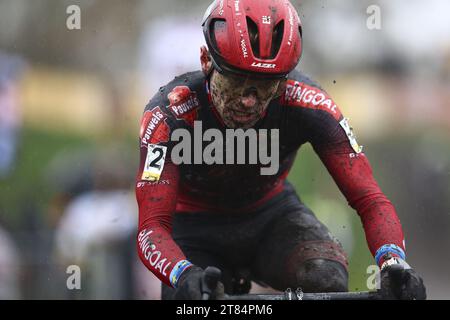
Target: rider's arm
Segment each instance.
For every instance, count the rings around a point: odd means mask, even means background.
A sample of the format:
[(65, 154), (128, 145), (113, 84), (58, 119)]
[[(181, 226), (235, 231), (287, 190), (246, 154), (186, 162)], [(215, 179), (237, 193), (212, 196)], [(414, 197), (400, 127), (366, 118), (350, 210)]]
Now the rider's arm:
[(341, 113), (339, 109), (327, 93), (312, 84), (291, 82), (283, 102), (301, 112), (299, 127), (304, 135), (304, 140), (309, 141), (346, 198), (350, 206), (356, 210), (360, 217), (364, 228), (369, 249), (376, 259), (378, 266), (383, 263), (383, 257), (387, 252), (404, 259), (404, 238), (402, 228), (394, 207), (381, 190), (373, 176), (370, 163), (358, 144), (346, 120)]
[(364, 228), (367, 241), (371, 252), (374, 256), (378, 265), (381, 266), (384, 261), (382, 257), (388, 252), (405, 260), (404, 237), (402, 228), (394, 207), (381, 190), (373, 176), (371, 166), (366, 156), (363, 152), (357, 153), (350, 147), (348, 141), (326, 146), (315, 146), (316, 151), (335, 181), (339, 188), (346, 198), (350, 206), (356, 210), (360, 217)]
[(142, 120), (140, 140), (140, 165), (136, 180), (136, 196), (139, 208), (139, 226), (137, 240), (138, 253), (140, 258), (147, 268), (155, 274), (161, 281), (170, 286), (176, 287), (179, 278), (182, 272), (191, 266), (180, 249), (171, 237), (172, 215), (175, 210), (178, 189), (179, 175), (179, 168), (171, 162), (170, 155), (171, 147), (169, 141), (171, 129), (167, 116), (159, 106), (152, 107), (150, 103), (145, 112)]

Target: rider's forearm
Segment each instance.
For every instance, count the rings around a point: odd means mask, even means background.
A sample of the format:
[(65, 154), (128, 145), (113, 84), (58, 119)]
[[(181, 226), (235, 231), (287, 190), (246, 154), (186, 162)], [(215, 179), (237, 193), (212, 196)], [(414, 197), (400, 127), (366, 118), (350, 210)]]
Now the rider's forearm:
[(405, 260), (404, 237), (402, 228), (394, 207), (382, 192), (372, 194), (362, 199), (355, 201), (352, 206), (356, 209), (361, 219), (364, 228), (367, 241), (371, 252), (375, 258), (378, 265), (381, 266), (384, 261), (383, 256), (388, 252)]
[(376, 259), (378, 266), (384, 262), (383, 257), (387, 252), (404, 259), (404, 237), (401, 225), (393, 205), (382, 192), (373, 176), (370, 164), (364, 153), (356, 154), (349, 149), (348, 152), (335, 152), (320, 156), (333, 177), (341, 191), (345, 196), (350, 206), (357, 211), (361, 219), (370, 251)]
[(170, 233), (162, 227), (158, 226), (150, 226), (146, 228), (140, 229), (137, 237), (138, 253), (141, 260), (148, 269), (165, 284), (169, 286), (176, 287), (180, 276), (183, 271), (192, 266), (190, 262), (186, 260), (184, 254), (171, 237)]
[(171, 237), (172, 217), (176, 205), (179, 173), (177, 167), (170, 163), (166, 163), (160, 179), (156, 182), (141, 181), (138, 174), (136, 189), (136, 195), (139, 208), (139, 226), (137, 239), (138, 253), (141, 260), (148, 269), (163, 282), (170, 286), (176, 287), (177, 281), (182, 272), (190, 266), (181, 250)]

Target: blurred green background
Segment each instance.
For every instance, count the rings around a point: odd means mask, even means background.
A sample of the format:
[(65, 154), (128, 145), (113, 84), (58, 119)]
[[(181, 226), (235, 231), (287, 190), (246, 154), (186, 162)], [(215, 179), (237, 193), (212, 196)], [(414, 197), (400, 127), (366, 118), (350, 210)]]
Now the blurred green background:
[[(0, 298), (62, 299), (81, 298), (119, 298), (158, 299), (159, 283), (138, 261), (133, 240), (138, 217), (133, 192), (133, 182), (138, 163), (138, 133), (141, 114), (146, 103), (160, 87), (182, 72), (199, 69), (199, 47), (203, 42), (200, 21), (210, 1), (118, 1), (0, 0), (0, 124), (9, 130), (2, 138), (14, 147), (13, 159), (0, 177), (0, 235), (3, 245), (0, 250)], [(333, 97), (351, 123), (372, 164), (375, 177), (396, 208), (405, 232), (408, 262), (424, 277), (430, 298), (443, 299), (450, 298), (450, 139), (450, 22), (440, 13), (450, 9), (448, 1), (409, 2), (405, 1), (311, 1), (292, 1), (299, 10), (304, 26), (304, 55), (298, 67), (317, 80)], [(308, 144), (302, 148), (289, 178), (294, 184), (303, 200), (342, 242), (350, 257), (350, 290), (367, 290), (367, 267), (374, 263), (366, 244), (363, 230), (358, 216), (349, 206)], [(82, 265), (82, 290), (69, 290), (66, 285), (68, 265)], [(66, 23), (68, 18), (67, 7), (76, 4), (81, 10), (81, 30), (68, 30)], [(380, 9), (381, 29), (371, 30), (368, 26), (371, 4)]]

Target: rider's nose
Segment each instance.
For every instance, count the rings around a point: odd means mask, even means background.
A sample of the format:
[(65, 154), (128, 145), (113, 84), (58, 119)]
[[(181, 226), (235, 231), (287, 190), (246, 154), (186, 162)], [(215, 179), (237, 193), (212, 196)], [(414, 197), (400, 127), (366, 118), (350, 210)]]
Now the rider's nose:
[(257, 95), (256, 90), (254, 90), (250, 89), (245, 91), (241, 98), (241, 102), (244, 107), (251, 108), (255, 106), (257, 101)]

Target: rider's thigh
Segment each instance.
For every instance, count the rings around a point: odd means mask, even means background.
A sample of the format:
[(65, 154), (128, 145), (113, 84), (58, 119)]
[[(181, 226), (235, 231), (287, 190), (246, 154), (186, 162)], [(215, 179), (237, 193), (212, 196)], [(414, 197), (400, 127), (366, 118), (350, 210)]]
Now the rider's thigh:
[(318, 292), (347, 291), (348, 276), (346, 256), (341, 246), (329, 231), (327, 227), (318, 220), (310, 209), (292, 196), (282, 213), (276, 215), (270, 226), (267, 230), (260, 244), (254, 269), (258, 278), (275, 289), (282, 290), (300, 287), (306, 292)]
[(296, 276), (296, 285), (306, 292), (348, 292), (348, 275), (346, 267), (342, 263), (335, 261), (318, 258), (305, 261), (297, 267), (293, 274)]

